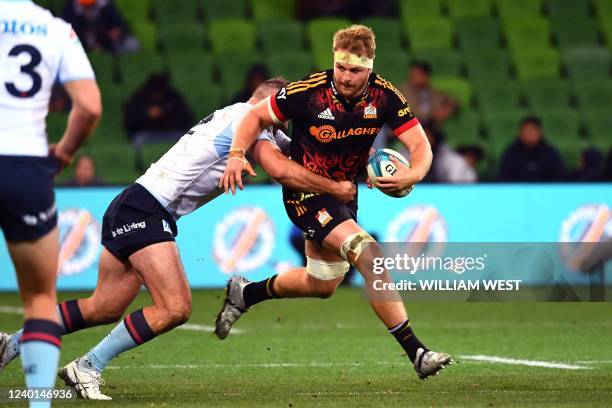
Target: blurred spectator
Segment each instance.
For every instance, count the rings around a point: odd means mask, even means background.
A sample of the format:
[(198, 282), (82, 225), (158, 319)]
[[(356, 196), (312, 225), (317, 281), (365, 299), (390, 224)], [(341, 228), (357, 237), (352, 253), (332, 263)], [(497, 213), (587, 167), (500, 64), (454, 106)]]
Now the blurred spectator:
[(502, 157), (498, 179), (501, 181), (520, 182), (535, 182), (560, 181), (564, 176), (564, 169), (563, 162), (557, 150), (552, 145), (548, 144), (544, 138), (540, 120), (536, 117), (526, 117), (521, 123), (519, 137), (507, 148)]
[(57, 81), (53, 86), (51, 92), (51, 96), (49, 102), (49, 113), (66, 113), (70, 111), (72, 103), (70, 98), (62, 84)]
[(603, 175), (603, 180), (608, 181), (612, 181), (612, 149), (610, 149), (607, 156)]
[(73, 178), (69, 179), (64, 185), (67, 186), (78, 187), (97, 186), (101, 186), (106, 184), (103, 179), (96, 174), (96, 170), (95, 163), (92, 157), (88, 155), (81, 155), (77, 160), (75, 165)]
[(579, 168), (573, 175), (572, 180), (582, 182), (589, 182), (602, 181), (603, 179), (604, 158), (602, 153), (598, 150), (594, 148), (588, 148), (582, 152), (580, 157)]
[(129, 98), (124, 107), (124, 126), (136, 151), (137, 168), (143, 171), (142, 154), (141, 150), (143, 145), (149, 142), (168, 141), (178, 140), (194, 123), (194, 116), (186, 101), (182, 95), (170, 85), (169, 78), (167, 74), (152, 74), (140, 88)]
[(414, 62), (411, 66), (407, 83), (402, 86), (401, 91), (411, 106), (415, 115), (421, 121), (433, 122), (434, 126), (439, 126), (451, 116), (454, 114), (457, 108), (457, 102), (450, 96), (434, 88), (431, 84), (431, 67), (428, 63), (422, 62)]
[(432, 125), (424, 122), (424, 129), (431, 146), (433, 154), (433, 159), (431, 168), (424, 181), (428, 182), (445, 183), (473, 183), (478, 181), (478, 177), (476, 172), (461, 155), (453, 150), (449, 145), (444, 142), (444, 134)]
[(138, 50), (139, 46), (137, 41), (134, 37), (129, 35), (127, 26), (122, 17), (119, 11), (112, 0), (70, 0), (66, 2), (62, 18), (71, 24), (86, 50), (90, 51), (95, 50), (102, 50), (114, 53), (132, 52)]
[(245, 102), (251, 97), (254, 91), (259, 85), (265, 81), (270, 78), (269, 72), (267, 68), (264, 64), (255, 64), (248, 71), (245, 83), (245, 87), (234, 96), (232, 103)]
[(481, 161), (484, 159), (484, 151), (480, 146), (476, 145), (460, 145), (455, 151), (462, 156), (466, 162), (471, 168), (476, 169)]

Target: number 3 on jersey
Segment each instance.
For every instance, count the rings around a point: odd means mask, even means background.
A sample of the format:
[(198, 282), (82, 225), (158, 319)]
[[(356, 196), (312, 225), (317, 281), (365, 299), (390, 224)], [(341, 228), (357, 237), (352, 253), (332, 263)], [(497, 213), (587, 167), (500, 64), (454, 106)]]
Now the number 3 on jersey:
[(16, 57), (24, 52), (30, 55), (30, 61), (26, 64), (21, 66), (20, 69), (21, 73), (31, 76), (32, 84), (30, 88), (26, 90), (21, 90), (17, 88), (13, 82), (6, 82), (4, 85), (7, 91), (12, 95), (19, 98), (33, 97), (41, 88), (42, 84), (42, 78), (35, 70), (42, 60), (41, 52), (36, 48), (30, 45), (25, 44), (21, 44), (13, 47), (8, 54), (9, 57)]

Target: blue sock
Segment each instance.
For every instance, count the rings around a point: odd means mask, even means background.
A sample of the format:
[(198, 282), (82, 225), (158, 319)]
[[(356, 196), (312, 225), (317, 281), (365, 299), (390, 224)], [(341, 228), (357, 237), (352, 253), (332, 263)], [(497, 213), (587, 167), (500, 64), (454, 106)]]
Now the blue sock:
[[(28, 319), (25, 322), (20, 341), (21, 356), (26, 382), (28, 388), (46, 388), (51, 389), (54, 387), (59, 358), (61, 342), (60, 335), (60, 328), (57, 323), (51, 321), (38, 319)], [(50, 407), (52, 401), (51, 400), (38, 400), (31, 406), (42, 407)]]
[(111, 360), (123, 352), (129, 350), (150, 340), (155, 337), (155, 335), (145, 320), (142, 308), (130, 314), (121, 322), (97, 345), (84, 356), (96, 371), (101, 372)]

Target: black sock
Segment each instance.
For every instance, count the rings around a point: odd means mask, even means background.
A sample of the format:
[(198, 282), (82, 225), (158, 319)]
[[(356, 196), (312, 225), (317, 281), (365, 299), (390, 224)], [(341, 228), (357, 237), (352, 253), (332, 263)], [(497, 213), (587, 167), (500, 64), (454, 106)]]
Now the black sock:
[(276, 298), (279, 298), (274, 291), (273, 284), (277, 276), (275, 275), (259, 282), (254, 282), (250, 283), (244, 287), (243, 296), (247, 307), (250, 307), (265, 300)]
[(410, 325), (409, 319), (406, 319), (405, 321), (391, 329), (389, 331), (395, 338), (409, 356), (410, 360), (414, 362), (418, 348), (422, 348), (428, 350), (419, 340), (415, 335)]
[(58, 307), (62, 321), (65, 333), (67, 334), (75, 332), (88, 327), (88, 326), (83, 317), (78, 304), (78, 300), (70, 300), (59, 304)]

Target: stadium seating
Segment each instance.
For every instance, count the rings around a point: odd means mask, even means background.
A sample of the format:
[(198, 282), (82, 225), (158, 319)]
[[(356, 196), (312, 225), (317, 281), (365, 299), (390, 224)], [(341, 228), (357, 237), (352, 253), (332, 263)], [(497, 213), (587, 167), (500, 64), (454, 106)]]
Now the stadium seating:
[(558, 109), (568, 109), (570, 104), (570, 98), (571, 92), (569, 84), (565, 81), (560, 79), (547, 79), (545, 80), (536, 80), (526, 81), (522, 83), (522, 89), (530, 109), (535, 112)]
[(604, 153), (611, 149), (612, 149), (612, 138), (610, 137), (612, 126), (612, 115), (610, 114), (609, 105), (606, 107), (602, 107), (602, 109), (589, 111), (584, 114), (584, 121), (588, 130), (588, 134), (589, 140), (595, 143), (596, 145), (604, 147)]
[(497, 12), (503, 21), (534, 17), (540, 15), (542, 7), (542, 0), (514, 0), (510, 1), (506, 0), (496, 0)]
[(485, 147), (486, 143), (480, 136), (479, 119), (478, 113), (469, 109), (461, 109), (458, 114), (453, 117), (444, 124), (444, 130), (446, 137), (446, 141), (455, 148), (461, 145), (470, 144), (474, 144)]
[[(378, 44), (374, 70), (399, 87), (406, 81), (411, 60), (424, 60), (432, 65), (435, 85), (455, 96), (461, 103), (461, 110), (444, 127), (451, 144), (478, 143), (495, 158), (516, 135), (520, 119), (528, 113), (541, 116), (545, 127), (567, 160), (575, 160), (570, 151), (588, 142), (605, 149), (611, 126), (608, 110), (612, 93), (612, 2), (605, 0), (395, 0), (399, 13), (395, 16), (364, 18), (361, 23), (374, 29)], [(272, 75), (282, 75), (291, 80), (300, 79), (313, 70), (332, 68), (331, 39), (335, 31), (350, 24), (347, 18), (317, 18), (304, 22), (295, 19), (296, 0), (183, 0), (179, 3), (162, 0), (114, 0), (142, 46), (139, 53), (115, 56), (92, 52), (89, 56), (103, 94), (105, 115), (90, 144), (92, 150), (107, 144), (119, 145), (115, 151), (130, 149), (122, 125), (122, 106), (129, 95), (152, 73), (167, 70), (171, 75), (173, 85), (183, 93), (197, 116), (204, 116), (226, 103), (243, 87), (247, 71), (254, 63), (263, 62), (268, 66)], [(66, 115), (50, 114), (48, 121), (51, 134), (63, 131)], [(64, 0), (36, 0), (60, 15)], [(121, 172), (115, 171), (110, 177), (123, 182), (131, 182), (131, 177), (120, 180)], [(109, 171), (103, 167), (112, 161), (102, 159), (99, 164), (102, 175)], [(102, 155), (110, 155), (111, 147)]]
[(126, 184), (134, 181), (140, 174), (135, 167), (135, 153), (129, 144), (117, 144), (109, 143), (97, 145), (95, 147), (87, 146), (85, 152), (92, 155), (96, 163), (98, 170), (98, 174), (102, 177), (104, 181), (110, 184)]
[(377, 51), (374, 67), (375, 71), (380, 74), (396, 86), (401, 86), (406, 81), (410, 67), (411, 59), (408, 53), (400, 50), (398, 51), (381, 49)]
[(491, 8), (491, 0), (446, 0), (446, 6), (448, 9), (450, 15), (454, 18), (477, 17), (484, 17), (489, 16)]
[(95, 73), (97, 81), (102, 83), (106, 83), (110, 84), (116, 82), (117, 72), (114, 59), (112, 55), (106, 53), (96, 52), (91, 52), (88, 56), (90, 62)]
[(552, 28), (557, 45), (563, 49), (582, 46), (596, 46), (598, 43), (598, 34), (595, 20), (591, 18), (586, 18), (582, 19), (570, 17), (569, 18), (559, 19), (552, 19)]
[(400, 23), (397, 19), (387, 18), (369, 18), (361, 21), (360, 23), (375, 30), (377, 50), (384, 49), (397, 50), (402, 48), (402, 31)]
[(462, 69), (462, 64), (461, 55), (456, 51), (452, 49), (427, 49), (415, 53), (415, 58), (420, 61), (424, 61), (430, 64), (432, 71), (432, 75), (437, 76), (460, 76)]
[(609, 51), (602, 47), (578, 47), (569, 49), (563, 51), (563, 60), (569, 77), (574, 81), (591, 81), (599, 79), (604, 80), (609, 77), (612, 58)]
[(158, 31), (158, 40), (166, 53), (172, 53), (186, 51), (193, 51), (202, 50), (204, 45), (204, 27), (200, 24), (196, 22), (180, 22), (180, 21), (162, 25)]
[(147, 52), (155, 52), (157, 45), (156, 41), (157, 39), (157, 31), (156, 26), (152, 23), (148, 21), (132, 21), (130, 24), (130, 29), (134, 36), (138, 39), (140, 46), (140, 50)]
[(400, 18), (404, 23), (409, 21), (422, 19), (423, 18), (435, 18), (440, 16), (441, 12), (441, 7), (442, 5), (440, 0), (398, 0), (398, 4), (400, 13)]
[(300, 22), (292, 20), (270, 20), (257, 24), (259, 41), (263, 50), (269, 55), (276, 53), (295, 52), (302, 50), (304, 41), (304, 31), (303, 26)]
[(267, 55), (266, 62), (269, 68), (271, 75), (276, 76), (282, 76), (291, 81), (300, 80), (312, 72), (313, 61), (311, 54), (307, 52), (297, 51), (298, 52), (276, 53), (271, 53)]
[(186, 23), (195, 22), (199, 12), (198, 4), (196, 0), (183, 0), (175, 2), (164, 0), (152, 0), (156, 19), (162, 26), (169, 24), (173, 25), (179, 23)]
[(283, 19), (285, 20), (293, 18), (295, 10), (294, 9), (294, 0), (251, 0), (250, 4), (253, 14), (253, 18), (257, 21), (271, 21), (279, 19)]
[(335, 32), (339, 29), (345, 27), (350, 24), (350, 20), (339, 18), (321, 18), (311, 20), (307, 25), (307, 34), (310, 46), (311, 47), (316, 68), (321, 70), (331, 68), (333, 63), (332, 46), (332, 38)]
[(486, 51), (481, 51), (474, 49), (468, 53), (464, 53), (467, 69), (468, 76), (473, 83), (483, 82), (490, 83), (497, 81), (505, 81), (509, 79), (511, 65), (510, 58), (507, 52), (501, 49)]
[(478, 83), (475, 89), (475, 94), (479, 110), (485, 114), (492, 113), (512, 112), (516, 111), (519, 107), (521, 96), (519, 85), (511, 80), (505, 82), (483, 83)]
[(225, 100), (229, 100), (245, 85), (246, 75), (250, 68), (255, 64), (264, 62), (261, 53), (254, 52), (229, 52), (216, 55), (216, 62), (217, 70), (220, 74), (225, 93)]
[(486, 17), (472, 17), (455, 20), (455, 25), (460, 48), (465, 52), (469, 52), (472, 54), (477, 54), (481, 52), (497, 51), (500, 46), (501, 39), (500, 26), (497, 20)]
[(470, 105), (471, 97), (471, 87), (468, 81), (461, 78), (453, 77), (433, 77), (432, 84), (439, 90), (450, 95), (457, 100), (460, 105), (465, 107)]
[(207, 0), (200, 0), (203, 13), (206, 20), (211, 21), (222, 19), (235, 18), (241, 18), (245, 17), (247, 8), (246, 0), (233, 0), (229, 1)]
[(514, 19), (510, 19), (504, 22), (504, 26), (506, 35), (506, 39), (509, 48), (513, 54), (519, 53), (528, 50), (535, 50), (544, 49), (548, 47), (550, 40), (550, 25), (549, 21), (541, 17), (534, 17), (530, 18), (524, 17)]
[(122, 14), (127, 20), (131, 22), (140, 21), (145, 21), (148, 19), (150, 12), (150, 0), (114, 0), (117, 6)]
[(213, 82), (214, 61), (210, 54), (199, 51), (191, 50), (192, 51), (174, 52), (166, 59), (173, 85), (186, 94), (192, 90), (195, 86), (207, 86)]
[(559, 77), (560, 66), (559, 55), (555, 49), (549, 48), (545, 48), (541, 49), (534, 49), (520, 52), (515, 54), (515, 65), (517, 70), (518, 78), (522, 80), (527, 80), (545, 78), (555, 78)]
[(210, 23), (210, 39), (213, 52), (217, 53), (228, 52), (246, 52), (255, 50), (256, 36), (255, 24), (250, 21), (245, 19), (226, 19), (224, 20), (215, 20)]
[(427, 49), (444, 48), (450, 48), (452, 44), (453, 32), (453, 25), (451, 21), (445, 18), (424, 18), (410, 20), (405, 27), (405, 33), (411, 49), (415, 52)]
[(609, 80), (598, 81), (594, 81), (590, 83), (582, 83), (574, 87), (574, 91), (577, 97), (579, 107), (583, 112), (596, 111), (600, 111), (605, 107), (610, 108), (610, 97), (612, 94), (612, 81), (608, 79)]
[(144, 169), (147, 169), (152, 163), (156, 161), (172, 147), (176, 142), (158, 142), (156, 143), (151, 143), (145, 144), (142, 148), (142, 158)]
[(163, 72), (167, 69), (161, 55), (156, 53), (150, 53), (142, 52), (134, 54), (124, 54), (120, 56), (118, 60), (119, 72), (122, 84), (128, 94), (140, 86), (151, 74), (156, 73)]
[(537, 112), (542, 122), (542, 127), (545, 135), (553, 140), (575, 140), (579, 139), (580, 129), (580, 120), (579, 113), (570, 109), (564, 109), (562, 110), (541, 111)]

